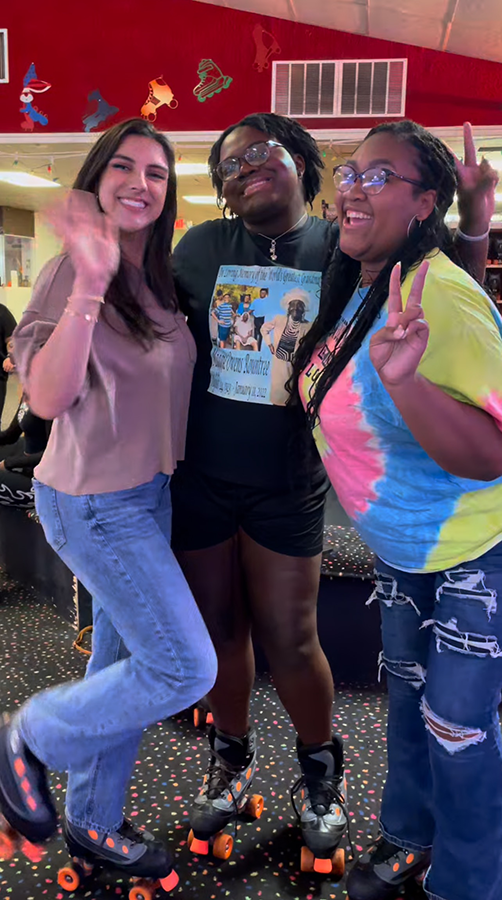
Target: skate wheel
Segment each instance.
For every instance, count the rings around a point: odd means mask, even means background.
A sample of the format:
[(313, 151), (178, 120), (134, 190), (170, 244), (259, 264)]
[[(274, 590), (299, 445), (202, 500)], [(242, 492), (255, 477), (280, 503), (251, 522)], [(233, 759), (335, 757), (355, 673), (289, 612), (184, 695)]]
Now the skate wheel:
[(59, 870), (57, 877), (57, 883), (64, 891), (73, 892), (80, 886), (80, 876), (72, 867), (68, 866)]
[(3, 832), (0, 832), (0, 859), (5, 859), (3, 860), (11, 859), (15, 852), (16, 847), (15, 840), (7, 834)]
[(206, 719), (205, 710), (199, 707), (195, 707), (193, 711), (193, 721), (196, 728), (202, 727), (206, 724)]
[(314, 862), (315, 860), (314, 855), (310, 849), (307, 846), (303, 846), (301, 850), (300, 868), (302, 872), (312, 872), (314, 869)]
[(206, 717), (206, 724), (209, 725), (213, 725), (214, 723), (214, 718), (212, 712), (208, 711)]
[(262, 796), (257, 794), (250, 797), (248, 801), (245, 808), (245, 812), (249, 815), (256, 819), (260, 818), (263, 812), (264, 808), (264, 800)]
[(233, 840), (232, 836), (225, 833), (220, 833), (215, 837), (213, 845), (213, 855), (217, 858), (223, 860), (227, 860), (231, 855), (233, 847)]
[(160, 880), (160, 884), (162, 888), (165, 892), (169, 892), (175, 889), (179, 883), (179, 877), (176, 871), (172, 869), (170, 874), (166, 877)]
[(331, 858), (332, 864), (332, 873), (335, 878), (340, 879), (344, 877), (345, 871), (345, 850), (342, 848), (338, 848)]
[(144, 881), (138, 881), (131, 889), (128, 896), (130, 900), (154, 900), (156, 890), (155, 885), (150, 882)]

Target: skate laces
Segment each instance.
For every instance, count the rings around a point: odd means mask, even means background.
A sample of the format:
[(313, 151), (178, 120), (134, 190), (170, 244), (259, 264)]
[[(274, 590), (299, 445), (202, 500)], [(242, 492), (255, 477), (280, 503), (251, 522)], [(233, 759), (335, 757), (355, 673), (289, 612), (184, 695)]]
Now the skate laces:
[[(333, 803), (340, 807), (345, 817), (346, 822), (347, 838), (351, 853), (350, 859), (354, 860), (356, 856), (351, 834), (350, 821), (345, 799), (339, 787), (343, 779), (326, 778), (312, 779), (302, 774), (293, 785), (290, 792), (291, 802), (297, 818), (301, 821), (301, 814), (298, 809), (295, 796), (303, 789), (307, 790), (311, 807), (316, 815), (328, 814)], [(326, 811), (322, 813), (317, 811), (319, 807), (323, 807)]]

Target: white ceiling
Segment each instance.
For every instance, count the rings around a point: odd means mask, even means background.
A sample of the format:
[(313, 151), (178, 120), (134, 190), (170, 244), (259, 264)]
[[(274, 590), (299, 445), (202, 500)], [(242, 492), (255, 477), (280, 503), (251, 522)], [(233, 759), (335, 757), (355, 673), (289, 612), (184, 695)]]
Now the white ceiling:
[(406, 43), (443, 51), (502, 62), (502, 0), (199, 0), (197, 1), (256, 13), (382, 39)]

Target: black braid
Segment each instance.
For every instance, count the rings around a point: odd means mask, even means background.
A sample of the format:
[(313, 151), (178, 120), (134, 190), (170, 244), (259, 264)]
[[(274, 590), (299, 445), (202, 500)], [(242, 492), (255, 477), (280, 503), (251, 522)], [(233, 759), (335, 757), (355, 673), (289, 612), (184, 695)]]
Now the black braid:
[[(320, 151), (313, 137), (296, 121), (287, 117), (271, 113), (250, 114), (237, 123), (228, 127), (222, 134), (212, 147), (208, 161), (209, 169), (213, 185), (217, 193), (218, 206), (223, 204), (223, 184), (216, 170), (220, 157), (221, 147), (225, 139), (237, 128), (250, 127), (260, 131), (281, 143), (291, 155), (300, 155), (305, 163), (305, 171), (302, 179), (305, 201), (312, 207), (313, 201), (321, 189), (324, 164)], [(226, 213), (226, 206), (223, 205), (223, 212)]]
[[(321, 403), (335, 381), (361, 346), (382, 307), (388, 298), (390, 274), (395, 264), (401, 261), (403, 281), (410, 269), (418, 267), (427, 255), (436, 248), (444, 252), (458, 264), (463, 265), (456, 253), (450, 232), (444, 220), (447, 211), (452, 204), (457, 186), (457, 177), (454, 157), (443, 142), (419, 125), (408, 120), (379, 125), (370, 131), (365, 140), (378, 133), (386, 132), (412, 145), (417, 150), (420, 178), (425, 190), (434, 189), (437, 193), (436, 207), (421, 226), (413, 228), (407, 238), (381, 271), (367, 292), (352, 320), (338, 338), (331, 358), (319, 377), (314, 394), (307, 407), (307, 420), (312, 429), (316, 424)], [(320, 312), (312, 327), (302, 341), (295, 356), (292, 376), (288, 384), (292, 403), (298, 402), (298, 382), (300, 374), (308, 365), (315, 350), (335, 328), (355, 290), (360, 276), (361, 264), (345, 254), (337, 246), (329, 264), (323, 285)]]

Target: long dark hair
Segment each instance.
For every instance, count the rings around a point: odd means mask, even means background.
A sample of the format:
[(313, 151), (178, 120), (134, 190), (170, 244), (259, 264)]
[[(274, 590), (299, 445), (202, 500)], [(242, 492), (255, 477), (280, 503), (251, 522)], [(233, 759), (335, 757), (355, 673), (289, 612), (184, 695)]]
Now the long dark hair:
[(299, 123), (292, 119), (272, 113), (261, 113), (247, 116), (237, 123), (228, 127), (214, 144), (210, 152), (208, 163), (213, 185), (217, 193), (217, 200), (225, 216), (227, 209), (223, 197), (223, 183), (216, 170), (220, 159), (221, 146), (227, 137), (238, 128), (249, 127), (260, 131), (281, 143), (292, 156), (300, 155), (305, 163), (305, 170), (302, 181), (305, 200), (312, 207), (313, 201), (321, 189), (324, 164), (320, 151), (314, 139)]
[[(378, 133), (388, 133), (400, 141), (405, 141), (416, 150), (418, 170), (423, 187), (414, 190), (435, 190), (437, 194), (435, 208), (421, 226), (412, 228), (405, 241), (390, 258), (367, 292), (351, 322), (341, 331), (330, 359), (317, 380), (315, 390), (307, 406), (308, 425), (313, 428), (317, 421), (319, 408), (328, 391), (360, 347), (388, 297), (390, 274), (395, 264), (401, 261), (403, 281), (410, 269), (417, 267), (431, 251), (438, 248), (460, 265), (445, 218), (446, 213), (453, 201), (457, 185), (457, 177), (454, 157), (443, 142), (419, 125), (411, 121), (404, 121), (381, 124), (370, 131), (365, 140)], [(323, 286), (319, 315), (301, 343), (295, 356), (292, 376), (288, 384), (293, 404), (298, 402), (298, 382), (300, 374), (308, 365), (316, 347), (335, 329), (360, 280), (361, 263), (344, 254), (337, 246), (329, 264)]]
[[(90, 151), (73, 185), (74, 189), (97, 194), (101, 178), (108, 164), (126, 138), (133, 135), (147, 137), (155, 141), (162, 147), (169, 169), (166, 197), (163, 209), (159, 217), (154, 223), (146, 245), (143, 263), (146, 283), (163, 309), (177, 309), (171, 262), (172, 239), (176, 214), (176, 177), (174, 152), (170, 142), (147, 121), (139, 118), (133, 118), (118, 124), (104, 132)], [(106, 302), (116, 309), (124, 321), (132, 336), (141, 343), (148, 345), (156, 338), (166, 339), (166, 335), (158, 330), (139, 302), (131, 286), (131, 278), (122, 259), (119, 268), (106, 293)]]

